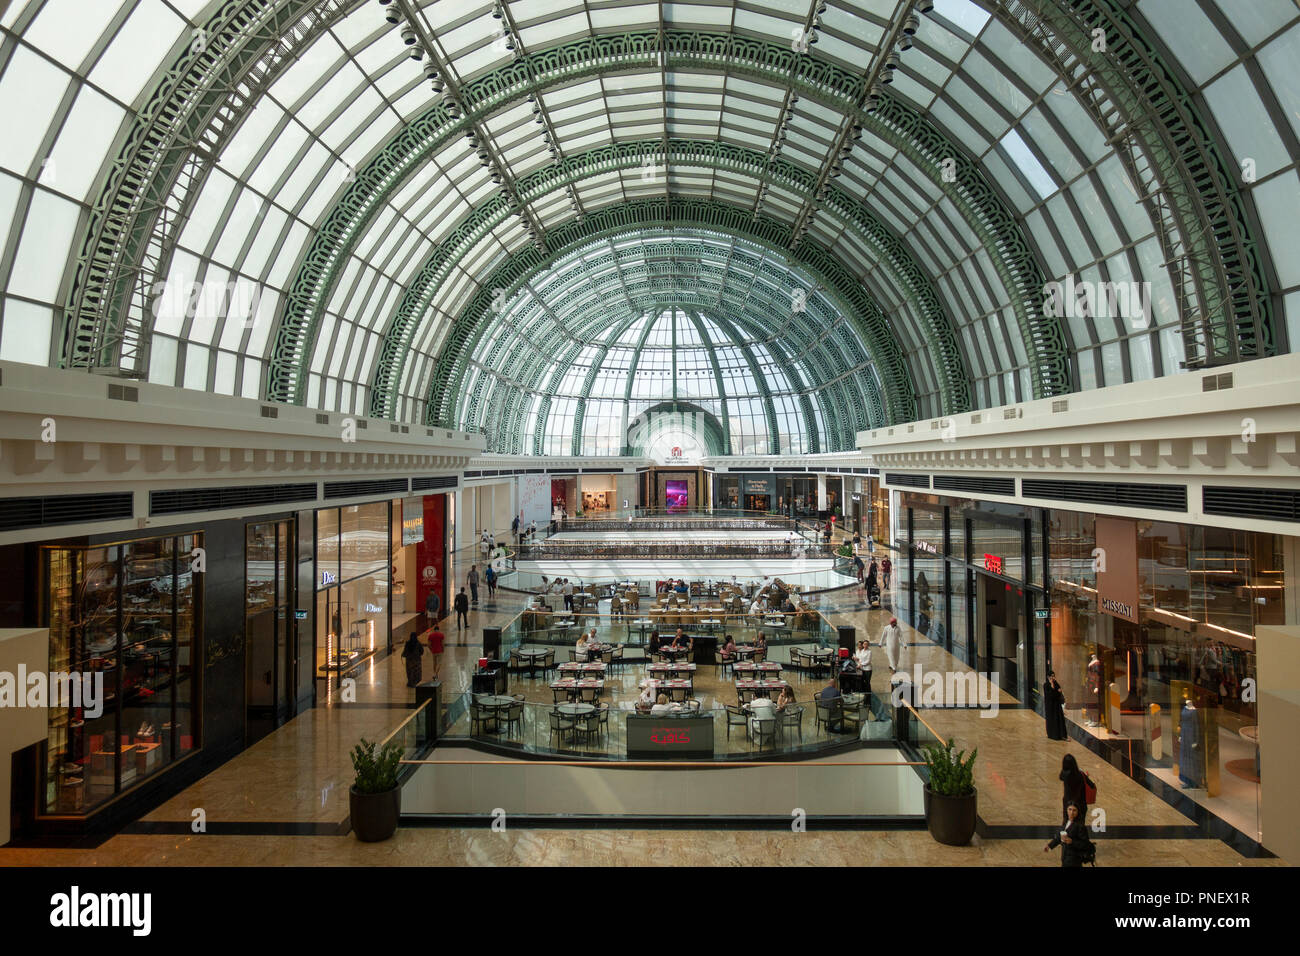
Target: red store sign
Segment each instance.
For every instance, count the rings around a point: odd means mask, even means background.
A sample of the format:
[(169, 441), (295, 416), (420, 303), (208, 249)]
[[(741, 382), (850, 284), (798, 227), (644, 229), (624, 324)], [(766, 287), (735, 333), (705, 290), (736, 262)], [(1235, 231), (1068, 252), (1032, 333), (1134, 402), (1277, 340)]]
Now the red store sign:
[(999, 574), (1003, 574), (1003, 560), (1000, 556), (984, 553), (984, 563), (985, 569), (993, 573)]

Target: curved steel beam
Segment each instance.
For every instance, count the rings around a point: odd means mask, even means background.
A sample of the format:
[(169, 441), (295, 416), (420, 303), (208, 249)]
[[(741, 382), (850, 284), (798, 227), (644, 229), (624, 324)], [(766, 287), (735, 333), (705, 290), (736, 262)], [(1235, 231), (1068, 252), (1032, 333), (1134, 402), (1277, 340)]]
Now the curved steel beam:
[[(403, 128), (373, 159), (319, 229), (287, 297), (270, 362), (268, 399), (301, 403), (305, 377), (303, 363), (316, 337), (321, 309), (352, 246), (377, 208), (427, 156), (472, 124), (527, 96), (589, 76), (632, 71), (703, 70), (750, 77), (793, 89), (810, 100), (852, 118), (871, 133), (907, 155), (954, 204), (987, 251), (1009, 294), (1030, 360), (1035, 397), (1058, 394), (1071, 389), (1064, 335), (1057, 320), (1041, 313), (1043, 277), (1017, 219), (984, 178), (977, 164), (918, 112), (887, 95), (873, 114), (864, 112), (864, 77), (777, 43), (729, 34), (698, 31), (650, 31), (586, 38), (534, 53), (461, 88), (466, 115), (454, 121), (438, 103)], [(943, 174), (942, 160), (956, 158), (959, 173), (954, 183)], [(399, 335), (391, 336), (386, 362), (398, 360)]]
[[(557, 298), (548, 294), (548, 303), (566, 316), (560, 329), (548, 308), (549, 326), (536, 335), (540, 317), (538, 297), (551, 291), (531, 289), (530, 300), (519, 309), (509, 309), (508, 331), (495, 337), (490, 352), (473, 360), (475, 366), (498, 369), (503, 380), (533, 382), (553, 363), (554, 350), (569, 342), (581, 341), (609, 322), (607, 304), (611, 297), (621, 296), (635, 315), (656, 314), (671, 303), (687, 311), (705, 309), (712, 313), (724, 309), (733, 318), (755, 314), (754, 339), (765, 344), (778, 360), (784, 352), (779, 339), (767, 324), (775, 304), (762, 295), (736, 301), (711, 289), (707, 294), (691, 290), (701, 276), (727, 276), (718, 264), (705, 260), (670, 260), (676, 271), (669, 273), (657, 271), (646, 247), (625, 247), (589, 260), (589, 265), (616, 265), (598, 277), (580, 279), (581, 305), (570, 307), (574, 292)], [(814, 296), (808, 313), (791, 313), (789, 330), (799, 333), (792, 339), (801, 345), (805, 362), (787, 364), (785, 371), (791, 382), (800, 381), (788, 365), (831, 366), (837, 370), (826, 378), (840, 378), (859, 369), (868, 360), (852, 338), (845, 337), (840, 349), (831, 349), (825, 335), (818, 335), (817, 320), (838, 324), (831, 334), (843, 333), (843, 317), (823, 311), (822, 301)], [(480, 392), (489, 384), (481, 374), (469, 395), (459, 394), (450, 420), (459, 427), (474, 427)], [(750, 251), (733, 249), (728, 261), (736, 268), (736, 252), (741, 252), (740, 264), (745, 267)], [(562, 273), (556, 281), (563, 285), (569, 277)], [(618, 261), (624, 257), (634, 264), (628, 266)], [(697, 244), (688, 242), (683, 245), (689, 250)], [(633, 356), (633, 371), (640, 353)]]
[(65, 307), (61, 365), (68, 367), (113, 368), (137, 376), (147, 375), (153, 301), (167, 278), (181, 228), (223, 149), (277, 77), (298, 60), (298, 52), (361, 4), (363, 0), (227, 0), (176, 51), (174, 61), (130, 124), (82, 229)]
[[(863, 205), (835, 185), (827, 188), (824, 205), (836, 213), (863, 244), (876, 250), (877, 260), (890, 274), (921, 321), (921, 329), (938, 382), (940, 401), (946, 415), (971, 409), (970, 376), (960, 350), (954, 326), (931, 281), (898, 238)], [(387, 323), (370, 385), (372, 417), (391, 417), (396, 407), (396, 392), (420, 317), (426, 315), (441, 288), (471, 249), (510, 219), (514, 211), (504, 199), (496, 195), (466, 217), (430, 251)], [(608, 144), (543, 167), (515, 181), (521, 201), (535, 202), (587, 179), (607, 175), (612, 171), (642, 168), (645, 160), (662, 158), (664, 143), (657, 139)], [(749, 172), (756, 180), (766, 173), (769, 182), (811, 199), (816, 185), (812, 174), (793, 163), (757, 151), (714, 141), (668, 139), (668, 161), (673, 168), (696, 167)]]
[(781, 247), (786, 231), (782, 224), (762, 216), (755, 222), (749, 209), (721, 203), (655, 199), (605, 207), (579, 223), (574, 220), (551, 232), (551, 252), (544, 255), (531, 248), (508, 258), (491, 274), (465, 307), (453, 327), (430, 382), (426, 422), (447, 421), (451, 398), (463, 383), (464, 361), (487, 327), (494, 290), (505, 290), (506, 301), (528, 277), (542, 272), (580, 246), (595, 239), (653, 228), (695, 228), (739, 236), (795, 262), (820, 285), (837, 308), (851, 319), (884, 380), (890, 423), (911, 420), (916, 405), (898, 344), (879, 309), (831, 254), (816, 242), (806, 241), (792, 252)]

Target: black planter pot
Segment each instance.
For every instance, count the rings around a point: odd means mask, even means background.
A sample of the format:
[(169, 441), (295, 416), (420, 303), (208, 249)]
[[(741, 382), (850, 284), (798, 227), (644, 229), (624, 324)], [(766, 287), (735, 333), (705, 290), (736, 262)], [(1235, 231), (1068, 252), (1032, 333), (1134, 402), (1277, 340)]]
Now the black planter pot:
[(977, 792), (964, 796), (947, 796), (934, 793), (927, 784), (924, 788), (924, 802), (928, 828), (932, 837), (941, 844), (952, 846), (963, 846), (968, 845), (976, 830)]
[(395, 833), (400, 815), (401, 789), (397, 787), (389, 791), (373, 794), (359, 793), (354, 785), (350, 790), (350, 815), (351, 827), (358, 840), (365, 842), (377, 842), (389, 839)]

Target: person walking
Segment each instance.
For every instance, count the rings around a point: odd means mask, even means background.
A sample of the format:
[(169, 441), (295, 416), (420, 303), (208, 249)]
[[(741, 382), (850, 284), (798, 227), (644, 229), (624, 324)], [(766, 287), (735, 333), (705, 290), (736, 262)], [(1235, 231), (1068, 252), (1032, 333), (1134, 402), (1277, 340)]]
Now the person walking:
[(1066, 804), (1066, 820), (1061, 831), (1045, 845), (1044, 852), (1049, 852), (1058, 846), (1062, 846), (1062, 867), (1082, 867), (1084, 863), (1095, 859), (1095, 853), (1083, 816), (1080, 805), (1072, 801)]
[(573, 611), (573, 602), (574, 588), (572, 583), (567, 578), (563, 580), (562, 591), (565, 609), (568, 611)]
[(422, 672), (422, 663), (423, 647), (417, 634), (412, 632), (402, 651), (402, 656), (405, 662), (407, 681), (407, 687), (414, 687), (421, 682)]
[(488, 590), (489, 599), (495, 601), (497, 579), (497, 574), (493, 566), (490, 563), (485, 570), (485, 579)]
[(855, 553), (853, 559), (853, 563), (855, 570), (855, 575), (860, 587), (863, 583), (864, 579), (864, 565), (860, 556)]
[(471, 606), (477, 609), (479, 601), (478, 593), (479, 575), (476, 565), (472, 565), (467, 576), (467, 583), (470, 589)]
[(511, 532), (517, 543), (519, 538), (520, 516), (517, 515), (512, 519)]
[(896, 616), (891, 618), (889, 623), (882, 632), (879, 645), (885, 649), (891, 673), (897, 672), (901, 661), (902, 635)]
[[(867, 536), (867, 548), (868, 554), (874, 556), (875, 548), (875, 544), (873, 536), (869, 533)], [(874, 557), (873, 562), (874, 564)]]
[(469, 599), (463, 586), (454, 598), (454, 607), (458, 632), (463, 627), (468, 630), (467, 614), (469, 607)]
[(1047, 737), (1053, 740), (1067, 740), (1068, 736), (1064, 712), (1065, 698), (1063, 690), (1054, 675), (1054, 670), (1048, 669), (1043, 689), (1044, 712)]
[(889, 590), (893, 566), (890, 558), (887, 556), (883, 558), (880, 566), (883, 580), (883, 588)]
[(1062, 762), (1062, 767), (1059, 777), (1063, 784), (1062, 809), (1062, 827), (1066, 827), (1069, 821), (1068, 807), (1072, 804), (1077, 806), (1081, 820), (1086, 819), (1087, 807), (1087, 777), (1078, 767), (1076, 758), (1071, 754), (1064, 754)]
[(426, 625), (433, 628), (440, 619), (440, 613), (441, 601), (439, 591), (435, 588), (430, 590), (425, 601)]
[(426, 637), (433, 660), (433, 670), (432, 677), (436, 680), (439, 676), (445, 645), (445, 635), (435, 626), (427, 632)]

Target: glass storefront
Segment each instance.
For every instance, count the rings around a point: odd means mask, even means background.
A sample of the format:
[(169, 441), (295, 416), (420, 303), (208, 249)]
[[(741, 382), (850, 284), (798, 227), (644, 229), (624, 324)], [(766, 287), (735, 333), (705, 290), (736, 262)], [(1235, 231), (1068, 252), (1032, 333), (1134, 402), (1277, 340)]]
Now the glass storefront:
[(245, 745), (251, 744), (281, 724), (291, 715), (295, 693), (297, 656), (293, 587), (296, 571), (293, 559), (296, 531), (292, 520), (247, 524), (245, 531), (245, 566), (246, 598), (245, 617), (246, 647)]
[(780, 514), (791, 517), (816, 517), (818, 510), (816, 477), (807, 475), (743, 475), (734, 473), (713, 476), (713, 498), (715, 510), (752, 511)]
[(1041, 692), (1050, 666), (1064, 689), (1066, 721), (1137, 773), (1139, 768), (1198, 803), (1254, 839), (1258, 832), (1259, 769), (1257, 739), (1255, 627), (1285, 623), (1284, 559), (1286, 540), (1282, 536), (1153, 520), (1139, 521), (902, 491), (895, 532), (899, 545), (899, 614), (922, 635), (947, 648), (965, 664), (1000, 674), (1001, 687), (1041, 712)]
[(316, 677), (338, 683), (389, 644), (389, 600), (390, 592), (391, 502), (379, 502), (316, 511), (317, 542), (316, 585)]
[(189, 534), (95, 546), (50, 546), (42, 549), (44, 578), (42, 619), (50, 630), (50, 672), (59, 688), (50, 687), (43, 811), (52, 814), (83, 814), (153, 775), (198, 748), (196, 639), (200, 626), (200, 595), (194, 580), (195, 569), (202, 571), (202, 535)]

